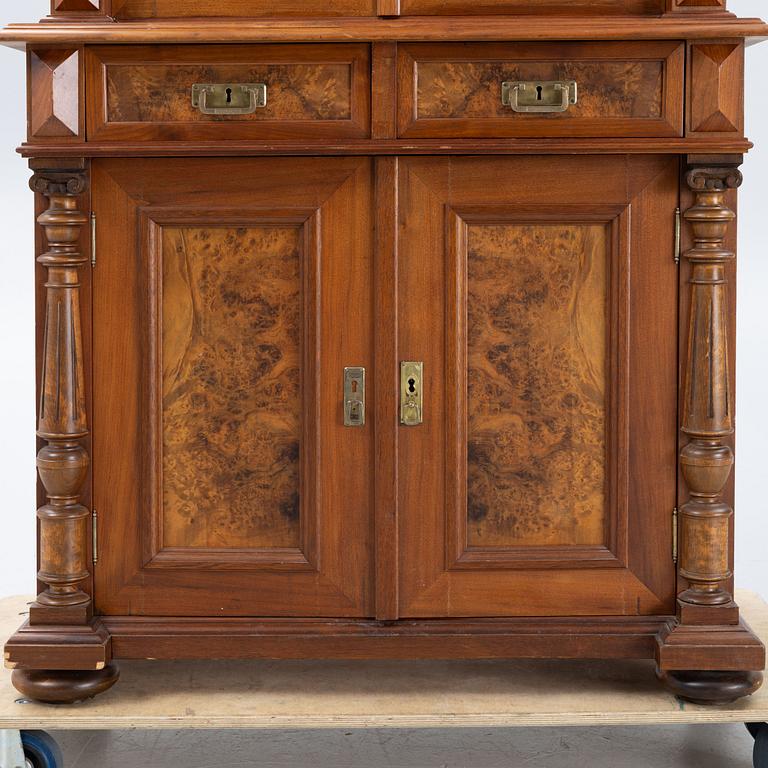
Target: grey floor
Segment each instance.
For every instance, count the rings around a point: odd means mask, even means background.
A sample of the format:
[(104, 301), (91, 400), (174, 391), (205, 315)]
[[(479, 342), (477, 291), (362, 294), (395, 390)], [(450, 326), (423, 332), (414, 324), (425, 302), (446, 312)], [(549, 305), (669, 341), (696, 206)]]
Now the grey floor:
[(64, 751), (66, 768), (569, 768), (751, 768), (752, 740), (743, 725), (494, 729), (324, 731), (123, 731), (53, 732)]

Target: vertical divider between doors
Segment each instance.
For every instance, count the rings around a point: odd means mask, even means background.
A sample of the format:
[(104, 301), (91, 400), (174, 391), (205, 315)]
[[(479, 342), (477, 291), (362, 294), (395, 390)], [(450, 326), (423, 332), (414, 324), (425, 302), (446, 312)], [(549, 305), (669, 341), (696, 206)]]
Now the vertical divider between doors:
[(374, 482), (375, 596), (375, 615), (378, 620), (394, 620), (398, 618), (399, 551), (398, 540), (398, 405), (399, 398), (398, 329), (398, 248), (398, 157), (377, 157), (375, 161), (375, 228), (374, 279), (374, 399), (375, 457)]

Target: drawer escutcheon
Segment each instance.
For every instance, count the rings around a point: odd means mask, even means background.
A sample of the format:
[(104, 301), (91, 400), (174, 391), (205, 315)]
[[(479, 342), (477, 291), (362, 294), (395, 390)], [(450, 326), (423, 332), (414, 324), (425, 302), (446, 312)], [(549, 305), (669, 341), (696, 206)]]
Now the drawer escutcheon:
[(267, 85), (262, 83), (254, 84), (226, 84), (193, 84), (192, 89), (192, 105), (204, 114), (211, 115), (242, 115), (255, 113), (256, 109), (266, 107), (267, 101)]
[(576, 81), (507, 81), (502, 83), (502, 104), (510, 107), (513, 111), (523, 113), (555, 113), (566, 112), (571, 105), (575, 105), (578, 101), (578, 87)]

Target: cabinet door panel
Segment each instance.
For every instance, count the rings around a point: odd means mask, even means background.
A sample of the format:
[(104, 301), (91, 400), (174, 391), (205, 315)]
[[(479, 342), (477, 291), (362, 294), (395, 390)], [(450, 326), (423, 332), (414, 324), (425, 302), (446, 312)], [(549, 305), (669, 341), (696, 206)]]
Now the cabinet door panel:
[[(102, 612), (153, 615), (244, 615), (369, 616), (371, 577), (370, 548), (371, 418), (365, 427), (344, 427), (342, 411), (343, 367), (349, 365), (371, 366), (371, 169), (369, 159), (180, 160), (104, 161), (94, 163), (94, 196), (99, 232), (99, 263), (96, 272), (94, 362), (94, 468), (96, 506), (100, 513), (100, 560), (96, 568), (96, 603)], [(343, 457), (355, 455), (355, 474), (348, 475)]]
[(424, 424), (400, 429), (401, 616), (536, 615), (627, 615), (672, 612), (675, 573), (671, 555), (671, 516), (675, 501), (676, 331), (676, 270), (672, 251), (679, 165), (674, 158), (569, 158), (405, 159), (400, 162), (400, 278), (400, 357), (424, 362)]

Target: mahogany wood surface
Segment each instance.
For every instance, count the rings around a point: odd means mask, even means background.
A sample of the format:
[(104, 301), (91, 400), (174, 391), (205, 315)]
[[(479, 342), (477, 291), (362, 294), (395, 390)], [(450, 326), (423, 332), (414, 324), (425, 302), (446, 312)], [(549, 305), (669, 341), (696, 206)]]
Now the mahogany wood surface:
[[(112, 686), (120, 658), (653, 658), (660, 678), (680, 696), (710, 703), (747, 695), (759, 685), (766, 652), (733, 601), (734, 289), (738, 164), (751, 145), (744, 135), (744, 45), (768, 34), (768, 24), (728, 14), (724, 0), (445, 0), (346, 0), (314, 1), (52, 0), (52, 19), (0, 31), (0, 43), (28, 49), (28, 156), (36, 192), (40, 510), (38, 599), (5, 650), (18, 690), (41, 700), (71, 702)], [(501, 104), (501, 83), (576, 79), (580, 98), (563, 113), (518, 114)], [(203, 114), (190, 100), (194, 83), (266, 83), (267, 105), (249, 114)], [(423, 362), (423, 420), (416, 426), (400, 424), (400, 361)], [(365, 425), (344, 426), (344, 367), (366, 368)]]
[[(336, 159), (172, 160), (103, 160), (94, 164), (95, 209), (99, 220), (115, 222), (100, 230), (100, 264), (95, 272), (94, 357), (102, 361), (94, 375), (95, 460), (102, 466), (95, 478), (94, 504), (102, 509), (100, 567), (95, 570), (97, 608), (104, 614), (160, 615), (219, 615), (372, 616), (372, 412), (365, 428), (345, 428), (340, 417), (343, 367), (363, 365), (373, 374), (372, 301), (372, 173), (369, 159)], [(165, 268), (164, 232), (184, 233), (188, 244), (200, 227), (212, 234), (201, 248), (196, 284), (210, 295), (193, 300), (189, 322), (204, 345), (207, 336), (224, 357), (192, 351), (180, 384), (191, 396), (199, 385), (205, 418), (190, 435), (189, 460), (215, 463), (195, 470), (222, 484), (215, 496), (202, 487), (196, 503), (168, 507), (162, 432), (169, 406), (161, 401), (161, 372), (171, 362), (162, 357), (159, 329), (163, 310), (182, 323), (182, 304), (166, 296)], [(262, 531), (269, 532), (270, 520), (293, 519), (300, 538), (256, 535), (245, 528), (266, 498), (236, 499), (237, 494), (279, 493), (275, 481), (296, 483), (295, 462), (301, 462), (299, 500), (284, 512), (262, 511)], [(277, 429), (294, 431), (298, 412), (281, 391), (300, 370), (303, 394), (301, 441), (286, 454), (292, 479), (280, 480), (280, 449), (270, 469), (257, 467), (276, 448)], [(281, 292), (299, 290), (295, 279), (274, 272), (268, 263), (246, 265), (260, 253), (278, 252), (290, 232), (301, 252), (302, 289), (289, 306), (279, 306)], [(174, 531), (186, 513), (200, 518), (209, 535), (183, 543), (162, 521), (171, 519)], [(255, 419), (265, 419), (264, 396), (272, 414), (272, 446), (268, 434), (245, 451), (238, 446), (240, 440), (254, 440)], [(300, 323), (301, 363), (281, 335), (286, 323)], [(225, 331), (230, 323), (246, 322), (239, 352), (237, 335)], [(263, 378), (293, 365), (284, 383)], [(118, 411), (110, 405), (119, 390), (124, 405)], [(223, 529), (210, 531), (210, 524), (220, 517)], [(231, 261), (229, 278), (223, 278), (225, 261)], [(240, 282), (230, 272), (239, 263)], [(259, 236), (264, 244), (243, 246)]]
[[(406, 431), (400, 437), (401, 616), (481, 615), (559, 615), (564, 601), (580, 615), (653, 614), (674, 610), (673, 566), (669, 544), (675, 488), (676, 341), (676, 271), (669, 237), (666, 241), (652, 235), (674, 224), (668, 213), (676, 205), (678, 165), (674, 160), (650, 156), (626, 161), (570, 158), (464, 159), (405, 159), (401, 161), (400, 224), (400, 258), (412, 267), (400, 273), (399, 293), (434, 309), (428, 315), (401, 316), (399, 330), (401, 357), (425, 361), (429, 414), (424, 426)], [(606, 296), (610, 382), (613, 389), (603, 462), (612, 468), (606, 476), (605, 528), (596, 546), (538, 547), (473, 547), (467, 539), (467, 481), (466, 414), (476, 407), (468, 398), (466, 363), (469, 340), (462, 318), (478, 310), (477, 303), (466, 309), (467, 229), (487, 222), (500, 226), (598, 224), (606, 229), (613, 286)], [(519, 397), (545, 397), (537, 391), (563, 363), (546, 348), (515, 347), (507, 333), (507, 353), (492, 350), (488, 362), (505, 387), (518, 387)], [(503, 481), (510, 493), (524, 493), (525, 483), (550, 488), (553, 481), (529, 463)], [(515, 418), (521, 439), (558, 441), (557, 432), (565, 426)], [(507, 288), (520, 299), (520, 313), (536, 302), (537, 280)], [(490, 388), (500, 414), (512, 413), (497, 385)], [(585, 205), (579, 189), (592, 187), (591, 203)], [(564, 456), (574, 456), (567, 442), (559, 444)], [(514, 375), (515, 356), (521, 357), (521, 373)], [(632, 285), (633, 312), (626, 302)], [(503, 435), (498, 444), (507, 445), (511, 435)], [(447, 272), (435, 267), (446, 259)], [(545, 525), (534, 516), (530, 525)], [(521, 250), (522, 264), (530, 251)]]
[(549, 16), (419, 16), (396, 18), (363, 18), (249, 19), (247, 23), (237, 20), (207, 19), (202, 23), (191, 20), (113, 23), (73, 21), (67, 23), (13, 24), (0, 31), (0, 43), (24, 49), (27, 45), (74, 44), (113, 44), (299, 42), (387, 41), (476, 41), (645, 40), (706, 40), (724, 38), (751, 38), (757, 41), (768, 38), (768, 24), (758, 19), (740, 19), (730, 16), (675, 14), (659, 18), (645, 18), (638, 16), (555, 17)]
[[(145, 142), (139, 143), (91, 142), (74, 145), (24, 144), (17, 150), (24, 156), (46, 158), (86, 157), (199, 156), (217, 157), (234, 156), (307, 156), (348, 155), (374, 156), (379, 155), (511, 155), (608, 154), (679, 154), (723, 152), (739, 156), (753, 147), (752, 143), (742, 138), (706, 138), (699, 135), (695, 138), (665, 139), (634, 138), (598, 139), (561, 137), (550, 139), (440, 139), (392, 140), (385, 139), (309, 142), (284, 141), (270, 142)], [(390, 120), (386, 130), (394, 132), (394, 123)]]

